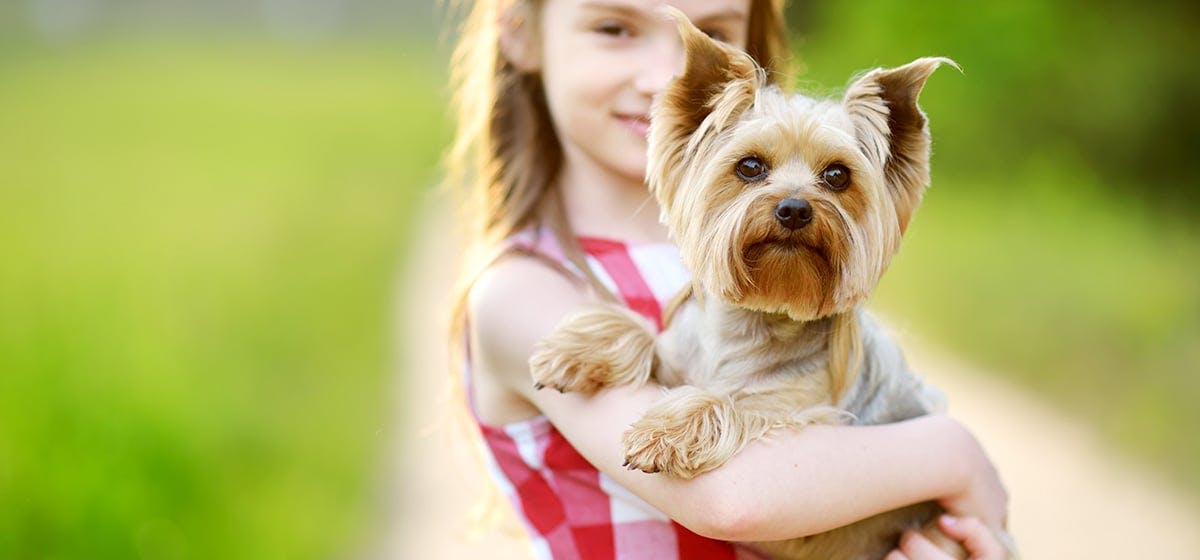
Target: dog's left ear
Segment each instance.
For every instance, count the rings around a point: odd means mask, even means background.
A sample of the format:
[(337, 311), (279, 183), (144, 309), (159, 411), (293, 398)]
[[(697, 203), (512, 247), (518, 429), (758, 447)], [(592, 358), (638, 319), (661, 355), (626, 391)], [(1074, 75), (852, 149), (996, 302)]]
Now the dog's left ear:
[(926, 117), (917, 104), (918, 97), (928, 78), (940, 65), (947, 64), (962, 70), (953, 60), (941, 57), (920, 58), (906, 65), (891, 69), (875, 69), (854, 82), (846, 92), (843, 105), (853, 120), (858, 141), (867, 156), (884, 169), (887, 186), (896, 203), (901, 233), (905, 230), (913, 212), (930, 180), (929, 171), (930, 140)]

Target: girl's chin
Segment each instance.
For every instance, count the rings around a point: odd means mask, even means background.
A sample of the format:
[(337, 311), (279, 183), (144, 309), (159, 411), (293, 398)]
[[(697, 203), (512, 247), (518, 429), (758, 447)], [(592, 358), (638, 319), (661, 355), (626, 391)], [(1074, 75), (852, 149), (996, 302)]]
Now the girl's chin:
[(639, 183), (644, 181), (647, 163), (644, 151), (644, 149), (639, 151), (635, 154), (631, 154), (631, 157), (625, 160), (622, 165), (618, 168), (621, 174), (626, 177)]
[(623, 162), (610, 168), (614, 174), (641, 188), (645, 178), (645, 162), (643, 158), (635, 161), (629, 160)]

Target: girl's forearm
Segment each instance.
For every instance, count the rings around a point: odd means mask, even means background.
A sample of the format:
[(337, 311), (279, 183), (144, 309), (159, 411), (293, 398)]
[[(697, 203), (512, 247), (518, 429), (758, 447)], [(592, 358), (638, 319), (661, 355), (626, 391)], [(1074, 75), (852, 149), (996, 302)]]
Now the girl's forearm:
[[(530, 396), (580, 452), (609, 477), (696, 533), (724, 540), (779, 540), (819, 533), (905, 505), (930, 500), (961, 504), (952, 512), (989, 519), (982, 505), (963, 498), (982, 470), (991, 468), (974, 437), (954, 419), (936, 414), (894, 424), (874, 426), (812, 426), (799, 430), (780, 430), (752, 443), (722, 466), (689, 481), (622, 468), (621, 434), (661, 397), (661, 389), (645, 386), (638, 388), (614, 388), (591, 397), (533, 391)], [(994, 499), (985, 505), (996, 511)]]
[(976, 455), (983, 456), (974, 438), (958, 423), (945, 416), (928, 416), (895, 424), (875, 426), (813, 426), (805, 429), (779, 432), (752, 444), (719, 469), (696, 478), (694, 491), (709, 498), (714, 514), (726, 517), (722, 520), (711, 520), (704, 529), (714, 537), (729, 540), (778, 540), (819, 533), (901, 506), (928, 500), (951, 499), (962, 495), (970, 483)]

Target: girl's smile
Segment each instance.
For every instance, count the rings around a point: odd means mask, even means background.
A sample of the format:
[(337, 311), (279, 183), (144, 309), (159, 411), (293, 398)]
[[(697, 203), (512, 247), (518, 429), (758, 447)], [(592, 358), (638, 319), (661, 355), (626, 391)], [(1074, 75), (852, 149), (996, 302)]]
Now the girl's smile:
[(616, 114), (615, 117), (621, 124), (635, 136), (644, 140), (647, 136), (649, 131), (650, 119), (649, 114)]

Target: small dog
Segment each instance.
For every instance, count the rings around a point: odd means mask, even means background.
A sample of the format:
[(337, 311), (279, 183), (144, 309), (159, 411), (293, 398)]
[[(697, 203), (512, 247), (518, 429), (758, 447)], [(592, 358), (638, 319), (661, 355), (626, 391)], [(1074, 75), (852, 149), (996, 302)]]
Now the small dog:
[[(775, 429), (822, 423), (886, 424), (944, 409), (942, 396), (909, 371), (899, 350), (860, 308), (888, 266), (929, 182), (930, 136), (917, 98), (931, 72), (950, 59), (924, 58), (895, 69), (870, 71), (852, 84), (840, 103), (787, 94), (766, 82), (764, 73), (748, 55), (708, 38), (673, 9), (686, 49), (686, 69), (656, 101), (651, 125), (647, 179), (686, 266), (694, 273), (691, 287), (657, 340), (640, 317), (619, 306), (598, 306), (568, 318), (540, 344), (530, 362), (536, 386), (590, 394), (604, 387), (656, 381), (670, 390), (623, 435), (626, 467), (688, 479), (723, 464), (750, 442)], [(794, 540), (753, 544), (776, 558), (881, 558), (895, 546), (902, 530), (923, 526), (946, 548), (964, 559), (966, 552), (929, 523), (942, 509), (932, 501), (893, 511), (826, 533)]]

